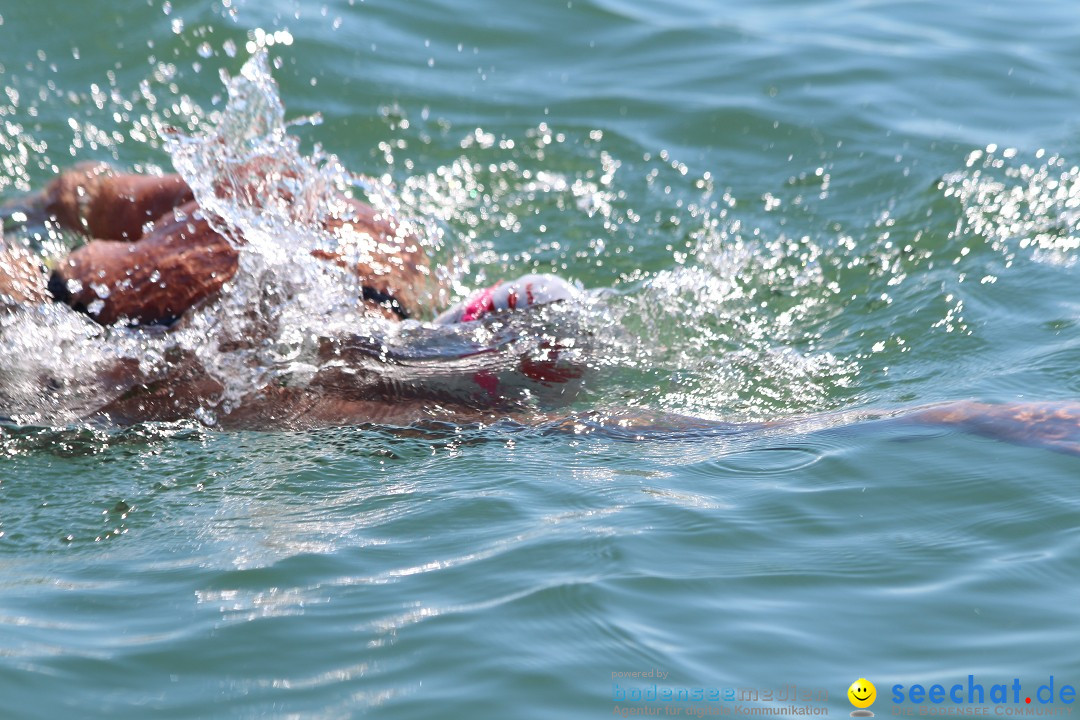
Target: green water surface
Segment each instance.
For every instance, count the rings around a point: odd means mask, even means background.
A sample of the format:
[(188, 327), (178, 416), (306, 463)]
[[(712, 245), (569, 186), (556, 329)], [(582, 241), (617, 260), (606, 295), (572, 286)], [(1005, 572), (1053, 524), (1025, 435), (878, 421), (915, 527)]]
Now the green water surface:
[[(1080, 7), (1068, 0), (1034, 2), (586, 0), (511, 3), (482, 0), (55, 3), (0, 1), (0, 200), (19, 196), (80, 159), (169, 168), (155, 122), (195, 132), (222, 106), (220, 68), (235, 73), (254, 46), (268, 44), (289, 116), (322, 113), (322, 125), (295, 129), (307, 144), (320, 143), (351, 169), (393, 179), (410, 213), (436, 216), (449, 235), (444, 257), (467, 263), (466, 284), (538, 270), (617, 290), (612, 311), (626, 337), (624, 354), (601, 364), (578, 408), (639, 406), (723, 419), (770, 419), (833, 410), (894, 408), (948, 400), (1051, 400), (1080, 398), (1077, 281), (1080, 205)], [(946, 430), (859, 423), (820, 431), (632, 442), (495, 425), (405, 434), (390, 428), (340, 428), (301, 433), (227, 433), (196, 427), (0, 429), (0, 717), (604, 718), (620, 707), (667, 710), (662, 702), (619, 703), (626, 688), (825, 688), (829, 716), (848, 716), (847, 686), (861, 676), (878, 684), (877, 716), (893, 715), (892, 685), (1023, 682), (1025, 694), (1048, 682), (1078, 685), (1079, 459)], [(670, 703), (682, 713), (720, 711), (723, 702)], [(613, 674), (658, 669), (667, 679), (613, 679)]]

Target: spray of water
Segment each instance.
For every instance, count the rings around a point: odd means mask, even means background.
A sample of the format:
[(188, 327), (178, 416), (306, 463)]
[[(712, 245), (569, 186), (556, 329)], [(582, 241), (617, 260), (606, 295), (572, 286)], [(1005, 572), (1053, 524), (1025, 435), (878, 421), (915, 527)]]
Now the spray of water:
[[(317, 387), (319, 392), (390, 401), (403, 397), (472, 403), (497, 390), (500, 402), (532, 402), (554, 383), (562, 397), (580, 372), (551, 379), (553, 355), (566, 367), (579, 364), (587, 335), (578, 328), (572, 308), (554, 308), (461, 326), (443, 327), (417, 321), (392, 323), (360, 306), (361, 281), (350, 268), (376, 251), (374, 238), (353, 235), (343, 239), (325, 230), (325, 220), (345, 209), (343, 199), (359, 186), (380, 212), (397, 217), (391, 187), (353, 175), (320, 148), (304, 155), (290, 128), (263, 50), (252, 56), (236, 77), (226, 79), (229, 100), (214, 127), (192, 135), (160, 127), (175, 168), (193, 189), (201, 215), (239, 251), (239, 271), (214, 302), (189, 312), (180, 325), (166, 333), (144, 328), (102, 328), (60, 306), (24, 308), (4, 316), (2, 399), (7, 414), (20, 422), (61, 423), (84, 417), (143, 382), (170, 378), (183, 368), (195, 366), (222, 388), (203, 401), (195, 416), (212, 425), (268, 386)], [(422, 224), (401, 223), (429, 250), (437, 249), (440, 235)], [(316, 258), (315, 253), (331, 253), (345, 260), (340, 265)]]
[(1065, 158), (1038, 149), (1034, 161), (1025, 162), (1018, 158), (1018, 150), (991, 145), (986, 148), (972, 151), (967, 158), (964, 170), (948, 174), (939, 184), (946, 197), (955, 197), (961, 202), (966, 229), (983, 239), (1009, 262), (1020, 253), (1028, 253), (1037, 261), (1067, 266), (1074, 265), (1080, 244), (1080, 167), (1068, 164)]

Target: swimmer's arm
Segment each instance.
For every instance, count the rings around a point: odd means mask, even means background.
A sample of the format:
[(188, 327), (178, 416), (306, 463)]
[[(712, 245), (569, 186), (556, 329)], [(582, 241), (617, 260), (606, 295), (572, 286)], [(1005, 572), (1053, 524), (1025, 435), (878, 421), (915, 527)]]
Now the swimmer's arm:
[(19, 246), (4, 248), (0, 243), (0, 307), (40, 303), (46, 301), (49, 297), (45, 282), (44, 270), (40, 257)]
[(49, 281), (49, 290), (56, 299), (88, 314), (103, 325), (110, 325), (122, 320), (139, 324), (169, 324), (196, 304), (218, 292), (235, 274), (238, 268), (238, 253), (229, 242), (212, 228), (206, 219), (197, 216), (195, 202), (187, 204), (182, 220), (170, 214), (157, 223), (149, 234), (134, 243), (94, 240), (78, 248), (56, 266)]
[(352, 268), (367, 288), (381, 294), (390, 296), (409, 317), (433, 316), (435, 309), (444, 306), (449, 294), (440, 277), (433, 269), (424, 244), (408, 225), (362, 201), (342, 197), (337, 211), (322, 221), (324, 229), (339, 241), (340, 252), (313, 251), (313, 255), (344, 267), (345, 257), (352, 258)]
[(141, 237), (145, 226), (177, 207), (194, 199), (191, 190), (180, 176), (174, 174), (159, 176), (117, 172), (105, 163), (82, 163), (63, 172), (38, 193), (5, 204), (3, 214), (6, 222), (36, 223), (52, 220), (64, 228), (98, 239), (133, 241)]
[(721, 422), (663, 412), (583, 413), (548, 420), (553, 431), (604, 435), (615, 439), (634, 440), (653, 438), (678, 439), (736, 436), (751, 433), (765, 433), (776, 430), (787, 432), (814, 432), (877, 420), (890, 426), (905, 425), (951, 428), (1012, 444), (1040, 448), (1080, 457), (1080, 402), (1061, 401), (996, 404), (962, 401), (886, 412), (848, 411), (766, 422), (746, 423)]
[(1080, 402), (1068, 401), (1028, 402), (1000, 404), (990, 404), (971, 401), (964, 401), (935, 406), (915, 409), (897, 418), (901, 422), (932, 426), (953, 427), (966, 432), (1014, 444), (1041, 448), (1065, 454), (1080, 456)]

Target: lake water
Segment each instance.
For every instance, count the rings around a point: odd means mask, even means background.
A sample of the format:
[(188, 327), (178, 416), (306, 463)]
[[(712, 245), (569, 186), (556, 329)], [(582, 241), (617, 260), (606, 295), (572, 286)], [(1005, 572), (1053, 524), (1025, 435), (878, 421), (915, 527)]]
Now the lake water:
[[(609, 288), (610, 346), (572, 410), (642, 408), (738, 422), (853, 410), (881, 411), (945, 401), (1059, 400), (1080, 398), (1080, 267), (1080, 10), (1069, 0), (1022, 3), (572, 0), (514, 4), (482, 0), (267, 2), (36, 3), (0, 1), (0, 199), (16, 198), (79, 159), (169, 169), (160, 125), (196, 133), (224, 106), (221, 68), (234, 75), (253, 50), (266, 46), (289, 118), (321, 113), (322, 123), (293, 128), (308, 150), (317, 142), (352, 169), (393, 183), (407, 213), (435, 219), (461, 291), (530, 271), (557, 272), (590, 288)], [(742, 713), (771, 703), (650, 701), (649, 689), (800, 688), (828, 693), (812, 706), (846, 718), (848, 685), (862, 676), (877, 684), (877, 715), (893, 715), (892, 686), (966, 683), (1039, 685), (1080, 683), (1076, 628), (1080, 547), (1077, 457), (946, 430), (868, 422), (713, 438), (655, 435), (641, 442), (503, 423), (422, 428), (354, 427), (298, 432), (227, 432), (196, 424), (107, 427), (8, 425), (0, 429), (0, 715), (7, 717), (596, 718), (620, 712)]]

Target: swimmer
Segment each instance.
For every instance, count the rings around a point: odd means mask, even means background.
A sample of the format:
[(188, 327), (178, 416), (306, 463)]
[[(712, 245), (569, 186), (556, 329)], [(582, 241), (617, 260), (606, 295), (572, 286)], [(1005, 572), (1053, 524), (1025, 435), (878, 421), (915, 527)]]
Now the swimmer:
[[(217, 297), (238, 271), (243, 237), (221, 235), (201, 210), (187, 184), (178, 175), (154, 176), (121, 173), (104, 164), (84, 164), (64, 172), (38, 193), (7, 207), (6, 214), (13, 222), (51, 222), (87, 240), (48, 271), (31, 252), (18, 246), (0, 248), (0, 307), (59, 302), (105, 326), (137, 326), (167, 330), (182, 324), (184, 316)], [(375, 372), (359, 377), (352, 366), (347, 374), (337, 367), (342, 362), (355, 366), (368, 365), (380, 352), (361, 339), (347, 337), (324, 342), (322, 361), (335, 361), (303, 390), (266, 388), (248, 397), (226, 422), (257, 425), (264, 411), (276, 419), (303, 414), (319, 424), (359, 420), (384, 421), (392, 414), (434, 402), (462, 405), (468, 410), (497, 408), (508, 400), (496, 374), (482, 369), (469, 373), (465, 389), (386, 387)], [(438, 281), (420, 241), (397, 220), (360, 201), (342, 196), (336, 199), (339, 210), (319, 221), (322, 231), (355, 252), (349, 268), (341, 253), (316, 250), (311, 255), (351, 271), (359, 279), (358, 311), (393, 323), (436, 315), (447, 292)], [(221, 392), (221, 385), (207, 374), (193, 356), (176, 358), (167, 377), (142, 377), (95, 413), (116, 422), (184, 419)], [(491, 315), (575, 299), (581, 291), (553, 275), (528, 275), (512, 282), (499, 282), (437, 315), (432, 324), (444, 327), (476, 323)], [(520, 375), (541, 384), (563, 384), (580, 377), (580, 369), (559, 362), (558, 348), (546, 348), (543, 358), (520, 357)], [(236, 174), (259, 177), (258, 187), (281, 187), (273, 158), (257, 158), (240, 167)], [(258, 208), (265, 201), (254, 186), (218, 187), (217, 194), (241, 194), (245, 206)]]
[[(62, 173), (41, 192), (7, 208), (8, 217), (18, 222), (49, 220), (88, 239), (49, 272), (29, 250), (0, 245), (0, 308), (60, 301), (103, 325), (173, 326), (194, 308), (213, 299), (238, 270), (239, 250), (202, 216), (190, 189), (178, 175), (154, 176), (120, 173), (103, 164), (82, 165)], [(800, 429), (874, 420), (954, 428), (1011, 442), (1080, 456), (1080, 402), (993, 404), (964, 401), (885, 413), (855, 411), (812, 418), (745, 424), (716, 422), (662, 413), (604, 414), (594, 413), (513, 415), (518, 420), (549, 423), (576, 432), (600, 432), (629, 439), (651, 434), (697, 436), (730, 435), (776, 428)], [(338, 366), (318, 373), (304, 388), (269, 386), (254, 392), (218, 419), (221, 427), (296, 428), (365, 423), (408, 425), (427, 420), (490, 421), (509, 414), (490, 378), (479, 372), (472, 378), (481, 390), (464, 401), (428, 390), (380, 386), (377, 371), (370, 382), (357, 384), (353, 367), (345, 378)], [(354, 199), (341, 198), (344, 210), (322, 221), (325, 231), (346, 242), (353, 233), (373, 239), (372, 250), (349, 269), (360, 279), (359, 309), (392, 322), (435, 314), (446, 289), (438, 285), (420, 241), (395, 220)], [(189, 419), (223, 389), (194, 357), (185, 356), (172, 363), (167, 375), (143, 377), (138, 367), (120, 365), (107, 373), (119, 391), (85, 417), (118, 424)], [(581, 291), (554, 275), (528, 275), (515, 281), (495, 283), (436, 315), (433, 324), (446, 327), (480, 322), (491, 316), (576, 299)], [(346, 338), (326, 345), (323, 358), (369, 366), (373, 355), (361, 340)], [(553, 348), (551, 365), (522, 363), (519, 371), (547, 384), (560, 384), (579, 376), (574, 368), (558, 367), (558, 348)], [(271, 159), (260, 159), (248, 170), (275, 173)], [(316, 251), (316, 257), (342, 265), (342, 256)], [(245, 192), (221, 187), (220, 192)]]

